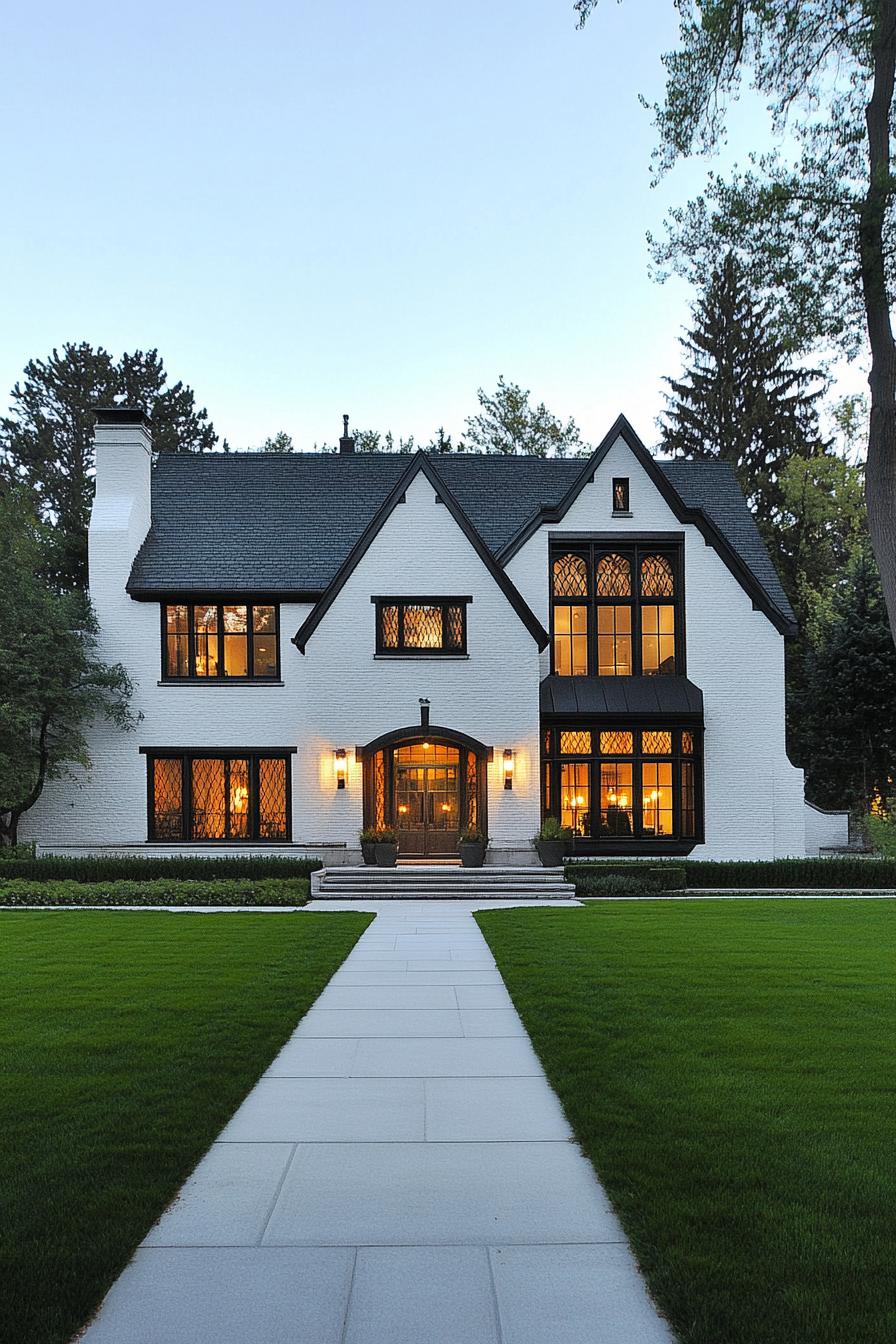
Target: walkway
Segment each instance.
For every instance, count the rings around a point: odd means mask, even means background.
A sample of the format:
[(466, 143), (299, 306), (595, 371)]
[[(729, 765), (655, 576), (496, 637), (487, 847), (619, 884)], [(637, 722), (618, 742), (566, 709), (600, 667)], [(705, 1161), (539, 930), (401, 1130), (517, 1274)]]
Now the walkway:
[(83, 1335), (84, 1344), (670, 1344), (673, 1337), (651, 1305), (616, 1218), (587, 1160), (579, 1151), (471, 913), (476, 903), (428, 901), (360, 905), (378, 916), (108, 1294), (97, 1320)]

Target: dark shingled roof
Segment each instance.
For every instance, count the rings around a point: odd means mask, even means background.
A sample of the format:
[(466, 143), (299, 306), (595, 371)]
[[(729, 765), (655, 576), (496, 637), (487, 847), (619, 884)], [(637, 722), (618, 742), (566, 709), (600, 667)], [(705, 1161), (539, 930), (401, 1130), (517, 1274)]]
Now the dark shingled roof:
[[(320, 594), (328, 584), (412, 459), (402, 454), (209, 454), (161, 454), (152, 469), (152, 526), (134, 562), (128, 586), (133, 595), (143, 597), (194, 592)], [(586, 461), (444, 453), (429, 459), (495, 557), (542, 511), (557, 506), (582, 473)], [(704, 512), (786, 622), (793, 613), (731, 469), (720, 462), (657, 462), (686, 507)]]
[(541, 714), (546, 717), (558, 716), (568, 719), (576, 715), (622, 717), (662, 714), (667, 717), (703, 722), (703, 696), (699, 689), (684, 676), (598, 677), (549, 675), (540, 684)]

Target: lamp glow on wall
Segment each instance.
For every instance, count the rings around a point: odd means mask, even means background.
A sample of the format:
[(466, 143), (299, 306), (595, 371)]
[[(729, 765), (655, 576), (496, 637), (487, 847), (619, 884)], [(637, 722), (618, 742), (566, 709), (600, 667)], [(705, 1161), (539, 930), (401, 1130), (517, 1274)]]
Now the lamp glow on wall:
[(515, 754), (512, 748), (505, 748), (503, 752), (503, 764), (504, 790), (511, 790), (513, 787), (513, 783), (515, 760)]
[(344, 748), (335, 749), (333, 755), (334, 772), (337, 790), (346, 788), (347, 770), (347, 754)]

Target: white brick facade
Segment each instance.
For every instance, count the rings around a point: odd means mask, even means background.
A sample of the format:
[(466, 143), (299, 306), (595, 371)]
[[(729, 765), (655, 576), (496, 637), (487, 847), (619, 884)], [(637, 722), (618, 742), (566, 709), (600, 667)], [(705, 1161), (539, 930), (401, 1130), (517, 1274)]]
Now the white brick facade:
[[(159, 603), (131, 600), (125, 589), (131, 565), (149, 526), (150, 462), (148, 437), (142, 428), (100, 425), (97, 432), (97, 492), (90, 532), (90, 580), (105, 659), (125, 664), (136, 685), (134, 707), (144, 718), (130, 734), (98, 722), (90, 731), (92, 770), (49, 783), (39, 804), (21, 821), (20, 834), (47, 849), (142, 848), (147, 842), (146, 760), (138, 748), (292, 748), (292, 853), (298, 848), (339, 860), (355, 856), (362, 819), (362, 779), (354, 747), (418, 721), (420, 697), (430, 700), (432, 722), (494, 746), (496, 758), (488, 768), (488, 823), (494, 861), (525, 856), (540, 818), (539, 683), (551, 666), (464, 532), (423, 472), (416, 475), (330, 606), (302, 656), (290, 641), (312, 607), (285, 601), (280, 608), (281, 684), (161, 684)], [(693, 857), (763, 858), (806, 853), (802, 773), (789, 763), (784, 748), (784, 640), (694, 525), (680, 522), (625, 443), (619, 438), (561, 521), (542, 525), (510, 561), (506, 572), (540, 621), (548, 627), (548, 539), (566, 534), (684, 533), (687, 677), (703, 691), (705, 707), (705, 841)], [(467, 657), (376, 658), (372, 595), (469, 595)], [(611, 516), (611, 480), (615, 476), (629, 477), (631, 518)], [(346, 789), (335, 788), (333, 750), (349, 751)], [(508, 746), (515, 752), (514, 789), (504, 790), (501, 753)]]

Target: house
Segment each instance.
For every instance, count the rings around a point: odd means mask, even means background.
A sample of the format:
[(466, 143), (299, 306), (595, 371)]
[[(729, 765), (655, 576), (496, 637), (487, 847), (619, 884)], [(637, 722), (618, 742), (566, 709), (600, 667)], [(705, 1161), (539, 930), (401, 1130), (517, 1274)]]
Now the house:
[(451, 454), (361, 454), (345, 427), (338, 454), (163, 455), (152, 462), (150, 426), (141, 414), (118, 408), (99, 413), (96, 434), (96, 492), (89, 537), (90, 581), (105, 658), (128, 667), (142, 720), (129, 734), (98, 722), (91, 730), (92, 769), (51, 783), (21, 829), (54, 852), (309, 852), (335, 863), (357, 860), (361, 827), (396, 827), (403, 856), (453, 857), (461, 829), (477, 826), (490, 835), (489, 863), (534, 862), (531, 839), (545, 813), (571, 827), (575, 854), (769, 858), (807, 851), (803, 777), (785, 753), (784, 643), (794, 624), (791, 609), (730, 468), (721, 462), (656, 461), (621, 417), (587, 461)]

